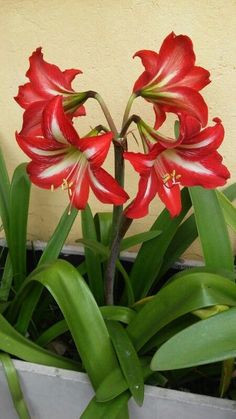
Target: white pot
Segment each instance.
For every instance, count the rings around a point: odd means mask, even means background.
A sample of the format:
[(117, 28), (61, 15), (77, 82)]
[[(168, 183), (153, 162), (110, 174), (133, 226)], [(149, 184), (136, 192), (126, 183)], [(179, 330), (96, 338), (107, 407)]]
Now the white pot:
[[(25, 398), (31, 414), (31, 419), (78, 419), (92, 397), (94, 393), (86, 374), (48, 367), (16, 360), (14, 363), (18, 373)], [(130, 419), (200, 419), (236, 419), (236, 402), (232, 401), (198, 395), (149, 386), (145, 386), (145, 397), (143, 406), (140, 408), (131, 399), (129, 405)], [(0, 368), (0, 419), (19, 419), (13, 405), (4, 373), (1, 365)]]

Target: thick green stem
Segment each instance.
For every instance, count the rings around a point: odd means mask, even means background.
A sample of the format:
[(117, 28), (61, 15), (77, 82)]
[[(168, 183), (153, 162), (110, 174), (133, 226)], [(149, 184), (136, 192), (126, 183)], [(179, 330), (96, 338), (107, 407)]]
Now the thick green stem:
[(123, 215), (118, 229), (117, 230), (116, 235), (113, 240), (110, 251), (110, 256), (107, 264), (106, 275), (106, 279), (105, 286), (106, 284), (105, 294), (106, 302), (109, 306), (110, 305), (114, 304), (114, 295), (113, 295), (115, 276), (115, 270), (117, 257), (119, 253), (120, 245), (122, 239), (130, 226), (133, 220), (128, 218)]
[[(114, 298), (113, 294), (115, 275), (116, 260), (119, 254), (120, 242), (128, 229), (132, 221), (124, 216), (122, 218), (123, 209), (123, 205), (113, 207), (113, 215), (111, 239), (110, 255), (107, 264), (105, 276), (105, 286), (106, 302), (110, 305), (114, 303)], [(112, 117), (102, 97), (97, 92), (90, 92), (90, 96), (97, 100), (100, 105), (109, 126), (115, 137), (114, 142), (115, 174), (115, 178), (122, 188), (124, 185), (124, 162), (123, 153), (126, 148), (126, 139), (122, 138), (119, 134)], [(131, 107), (136, 95), (132, 94), (127, 104), (122, 125), (122, 133), (126, 131), (124, 129), (128, 120)]]

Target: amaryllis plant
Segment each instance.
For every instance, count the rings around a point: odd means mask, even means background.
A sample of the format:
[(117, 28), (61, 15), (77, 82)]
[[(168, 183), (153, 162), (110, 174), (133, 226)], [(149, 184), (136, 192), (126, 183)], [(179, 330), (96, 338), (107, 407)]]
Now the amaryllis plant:
[[(0, 323), (4, 324), (3, 337), (0, 341), (0, 350), (25, 360), (77, 370), (86, 370), (96, 394), (80, 418), (94, 419), (99, 411), (100, 418), (117, 417), (128, 418), (127, 403), (131, 395), (141, 406), (144, 395), (144, 382), (170, 386), (184, 379), (186, 383), (191, 382), (191, 367), (198, 366), (198, 375), (202, 377), (201, 365), (224, 360), (219, 388), (222, 395), (230, 389), (230, 379), (234, 366), (232, 359), (236, 353), (236, 345), (232, 348), (226, 335), (232, 333), (235, 322), (236, 291), (232, 249), (229, 238), (226, 223), (235, 230), (235, 209), (231, 203), (235, 195), (235, 187), (231, 186), (220, 192), (215, 189), (225, 185), (230, 176), (218, 150), (224, 138), (224, 127), (218, 115), (208, 123), (208, 107), (200, 91), (210, 82), (208, 71), (197, 65), (192, 42), (188, 36), (171, 34), (167, 36), (158, 52), (147, 50), (138, 51), (134, 56), (141, 59), (144, 71), (135, 82), (125, 109), (121, 127), (117, 127), (101, 95), (94, 91), (75, 91), (71, 83), (81, 71), (74, 69), (62, 71), (55, 65), (45, 61), (40, 47), (30, 56), (30, 66), (26, 74), (29, 81), (21, 87), (15, 99), (24, 110), (22, 128), (16, 132), (17, 143), (31, 161), (17, 168), (10, 183), (2, 156), (1, 160), (0, 211), (9, 250), (3, 273), (0, 291), (1, 306)], [(66, 192), (68, 205), (55, 231), (32, 272), (26, 269), (26, 229), (30, 187), (31, 182), (38, 187), (50, 190), (61, 188)], [(57, 259), (77, 215), (80, 210), (83, 238), (78, 240), (84, 247), (84, 260), (75, 267), (64, 261)], [(169, 270), (199, 234), (206, 266), (185, 271), (171, 277)], [(149, 231), (125, 237), (133, 220), (148, 215), (150, 202), (155, 199), (164, 204), (164, 208)], [(80, 134), (80, 117), (86, 117), (86, 100), (96, 100), (104, 113), (105, 121), (101, 121), (85, 135)], [(49, 343), (56, 340), (69, 330), (78, 352), (75, 359), (60, 356), (45, 349)], [(153, 124), (147, 123), (142, 116), (131, 113), (133, 102), (140, 97), (149, 103)], [(140, 177), (130, 197), (126, 191), (125, 166), (131, 164)], [(112, 211), (93, 214), (88, 204), (91, 192), (100, 202), (113, 205)], [(130, 268), (120, 257), (120, 251), (142, 244), (136, 258)], [(109, 173), (102, 167), (110, 148), (114, 147), (114, 173)], [(216, 329), (215, 313), (222, 326), (225, 318), (233, 319), (232, 330)], [(176, 116), (172, 135), (165, 135), (168, 114)], [(19, 407), (14, 400), (20, 419), (23, 411), (28, 412), (24, 402)], [(61, 313), (59, 322), (51, 307), (54, 302)], [(215, 340), (209, 357), (208, 350), (210, 338)], [(207, 327), (206, 342), (202, 338), (202, 327)], [(171, 370), (184, 369), (182, 375), (167, 372)], [(10, 349), (6, 342), (10, 335), (14, 344)], [(194, 213), (188, 212), (193, 207)]]

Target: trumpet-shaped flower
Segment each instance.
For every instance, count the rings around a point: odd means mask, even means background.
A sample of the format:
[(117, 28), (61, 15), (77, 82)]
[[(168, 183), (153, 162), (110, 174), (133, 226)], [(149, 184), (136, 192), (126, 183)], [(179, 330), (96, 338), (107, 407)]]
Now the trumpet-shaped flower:
[(71, 205), (79, 209), (85, 208), (88, 199), (90, 186), (96, 196), (101, 202), (117, 205), (121, 205), (127, 200), (128, 196), (112, 176), (107, 173), (101, 166), (106, 158), (112, 139), (113, 134), (111, 132), (94, 137), (80, 138), (63, 108), (61, 95), (50, 100), (46, 106), (43, 113), (42, 124), (42, 130), (43, 136), (26, 136), (21, 133), (16, 135), (17, 140), (19, 145), (22, 149), (32, 160), (27, 166), (27, 170), (31, 181), (39, 187), (53, 190), (55, 188), (61, 186), (63, 190), (67, 190), (69, 195)]
[(145, 216), (148, 212), (149, 205), (153, 198), (158, 194), (172, 216), (177, 216), (181, 210), (181, 203), (180, 186), (194, 186), (198, 185), (207, 188), (214, 188), (225, 184), (230, 175), (227, 169), (222, 163), (222, 158), (216, 150), (220, 145), (224, 136), (224, 129), (219, 119), (215, 118), (215, 125), (204, 129), (200, 132), (200, 126), (193, 117), (185, 116), (185, 136), (182, 141), (174, 148), (166, 148), (161, 144), (149, 145), (149, 151), (147, 154), (128, 152), (124, 152), (124, 158), (130, 161), (136, 171), (140, 174), (139, 189), (136, 197), (126, 211), (127, 218), (139, 218)]
[(27, 83), (19, 87), (19, 91), (15, 99), (20, 106), (26, 110), (23, 119), (23, 125), (21, 133), (24, 135), (38, 135), (41, 131), (41, 120), (43, 111), (49, 100), (51, 100), (54, 96), (61, 95), (63, 98), (63, 106), (68, 109), (72, 116), (76, 116), (85, 115), (85, 109), (83, 105), (81, 107), (84, 97), (83, 93), (78, 94), (72, 89), (71, 84), (76, 75), (81, 73), (81, 70), (71, 69), (61, 71), (56, 65), (47, 63), (43, 58), (41, 48), (37, 48), (29, 58), (30, 66), (26, 74), (30, 81)]
[(155, 127), (157, 128), (165, 121), (165, 112), (172, 112), (176, 113), (185, 112), (200, 120), (203, 126), (207, 125), (208, 113), (208, 108), (199, 91), (210, 82), (209, 77), (209, 72), (201, 67), (195, 66), (195, 56), (192, 43), (189, 37), (181, 35), (177, 36), (171, 32), (164, 41), (160, 49), (159, 53), (149, 50), (142, 50), (137, 52), (134, 57), (138, 56), (142, 60), (145, 70), (135, 83), (133, 89), (136, 94), (141, 96), (154, 104), (154, 108), (156, 115), (156, 122)]

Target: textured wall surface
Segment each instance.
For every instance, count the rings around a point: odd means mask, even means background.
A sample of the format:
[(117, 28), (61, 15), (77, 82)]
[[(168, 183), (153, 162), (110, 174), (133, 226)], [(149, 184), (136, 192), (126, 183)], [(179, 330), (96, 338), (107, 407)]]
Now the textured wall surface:
[[(236, 30), (233, 17), (236, 13), (236, 0), (177, 0), (91, 0), (0, 0), (1, 54), (0, 76), (1, 80), (0, 103), (1, 115), (0, 136), (10, 174), (15, 166), (26, 159), (15, 143), (14, 132), (20, 129), (22, 111), (12, 99), (17, 93), (17, 86), (26, 82), (24, 75), (28, 67), (28, 57), (36, 47), (42, 46), (46, 60), (56, 64), (61, 68), (80, 68), (84, 74), (78, 77), (74, 85), (75, 90), (96, 90), (103, 96), (111, 111), (118, 126), (121, 122), (123, 110), (132, 88), (134, 82), (143, 69), (138, 59), (132, 61), (132, 56), (138, 49), (151, 49), (158, 50), (165, 36), (172, 31), (189, 35), (193, 41), (198, 64), (210, 70), (212, 83), (204, 89), (203, 94), (209, 106), (210, 119), (218, 115), (222, 120), (226, 131), (225, 141), (221, 148), (221, 152), (232, 174), (231, 182), (236, 180), (235, 162), (236, 140), (235, 118), (236, 114), (235, 68), (236, 58), (235, 44)], [(30, 210), (29, 239), (47, 240), (67, 202), (66, 192), (58, 191), (52, 193), (33, 187)], [(79, 121), (80, 133), (85, 134), (89, 127), (105, 121), (96, 104), (90, 102), (87, 107), (88, 117)], [(132, 231), (142, 231), (153, 222), (161, 207), (157, 198), (151, 206), (149, 216), (132, 224)], [(128, 190), (133, 197), (137, 189), (137, 178), (128, 167)], [(151, 120), (152, 109), (146, 104), (137, 100), (136, 112), (142, 111), (143, 115)], [(196, 258), (201, 253), (197, 243), (187, 253), (187, 257)], [(69, 239), (70, 243), (80, 236), (79, 219)], [(94, 211), (105, 210), (92, 196), (90, 200)], [(113, 170), (112, 155), (106, 165), (108, 169)]]

